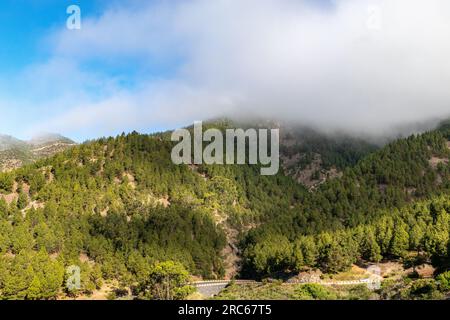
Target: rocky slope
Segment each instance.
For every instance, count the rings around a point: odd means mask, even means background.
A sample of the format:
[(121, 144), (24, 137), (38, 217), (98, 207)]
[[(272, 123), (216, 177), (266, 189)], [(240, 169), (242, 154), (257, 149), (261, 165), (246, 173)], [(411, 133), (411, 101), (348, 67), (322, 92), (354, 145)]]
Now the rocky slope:
[(0, 135), (0, 171), (9, 171), (27, 164), (32, 163), (37, 160), (42, 158), (51, 156), (77, 144), (75, 142), (67, 138), (57, 134), (45, 134), (27, 141), (21, 140), (8, 135)]

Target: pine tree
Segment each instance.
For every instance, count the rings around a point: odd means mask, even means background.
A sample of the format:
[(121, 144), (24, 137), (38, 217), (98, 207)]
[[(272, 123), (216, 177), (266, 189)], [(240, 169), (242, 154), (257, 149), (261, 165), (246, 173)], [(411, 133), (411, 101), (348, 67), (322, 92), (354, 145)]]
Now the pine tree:
[(407, 227), (405, 223), (399, 219), (398, 219), (395, 224), (395, 231), (393, 235), (389, 252), (391, 254), (398, 257), (404, 257), (409, 247), (409, 235), (407, 229)]
[(373, 262), (377, 262), (381, 261), (382, 257), (381, 253), (381, 249), (376, 240), (374, 228), (368, 227), (364, 229), (365, 233), (364, 234), (364, 238), (363, 236), (360, 249), (362, 257), (366, 260)]
[(19, 210), (25, 209), (28, 204), (28, 197), (24, 192), (20, 192), (18, 198), (17, 202), (17, 206)]
[(181, 264), (171, 261), (168, 261), (156, 264), (152, 268), (148, 280), (141, 284), (141, 297), (149, 299), (160, 300), (177, 300), (185, 298), (189, 294), (193, 292), (193, 288), (188, 285), (189, 274)]
[(38, 277), (34, 275), (33, 279), (30, 284), (29, 288), (27, 289), (26, 298), (30, 300), (37, 300), (42, 298), (41, 291), (42, 291), (41, 284), (41, 283)]

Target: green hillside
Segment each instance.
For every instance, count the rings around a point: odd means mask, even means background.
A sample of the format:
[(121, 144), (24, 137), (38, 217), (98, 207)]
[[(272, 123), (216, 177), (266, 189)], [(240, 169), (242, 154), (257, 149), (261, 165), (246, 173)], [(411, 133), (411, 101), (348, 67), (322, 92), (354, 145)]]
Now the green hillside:
[[(329, 273), (343, 270), (360, 258), (376, 261), (384, 257), (403, 258), (411, 250), (423, 252), (430, 259), (443, 260), (447, 255), (450, 172), (448, 164), (450, 131), (444, 129), (397, 141), (369, 155), (353, 166), (343, 166), (343, 176), (326, 182), (312, 193), (282, 172), (275, 176), (261, 176), (257, 166), (175, 166), (170, 159), (172, 143), (167, 140), (167, 134), (147, 136), (135, 133), (89, 142), (11, 172), (0, 174), (0, 297), (8, 299), (18, 298), (43, 299), (90, 293), (110, 282), (120, 289), (131, 288), (133, 295), (152, 298), (152, 275), (167, 268), (205, 278), (221, 278), (232, 275), (238, 261), (242, 257), (244, 276), (257, 278), (277, 272), (299, 271), (306, 267), (317, 267)], [(82, 271), (81, 289), (69, 292), (65, 286), (65, 267), (78, 264)], [(166, 261), (175, 261), (175, 267), (170, 264), (159, 265)], [(392, 235), (393, 229), (402, 231)]]
[[(415, 225), (413, 217), (419, 214), (430, 215), (429, 209), (417, 213), (407, 205), (435, 195), (442, 195), (441, 200), (436, 200), (440, 209), (432, 209), (440, 213), (441, 209), (448, 213), (448, 208), (445, 204), (449, 197), (450, 189), (450, 169), (449, 165), (450, 145), (450, 130), (443, 129), (396, 141), (363, 159), (355, 167), (346, 169), (342, 178), (328, 181), (315, 192), (311, 193), (302, 204), (300, 210), (281, 215), (274, 214), (261, 226), (250, 231), (244, 243), (245, 251), (244, 256), (250, 273), (257, 271), (264, 274), (306, 266), (319, 267), (331, 272), (344, 269), (363, 255), (362, 251), (356, 250), (352, 242), (356, 240), (356, 245), (360, 245), (362, 239), (352, 234), (363, 225), (370, 227), (377, 226), (387, 215), (391, 230), (395, 228), (396, 232), (390, 233), (397, 236), (399, 230), (410, 233)], [(323, 257), (314, 255), (313, 263), (295, 262), (292, 244), (305, 235), (313, 235), (317, 238), (305, 238), (307, 245), (321, 243), (320, 234), (325, 230), (337, 239), (330, 239), (330, 234), (326, 234), (325, 248), (343, 249), (341, 253), (331, 251), (326, 254), (335, 254), (339, 256)], [(383, 249), (376, 254), (377, 261), (384, 257), (399, 256), (390, 251), (392, 238), (388, 238), (387, 244), (377, 243)], [(422, 250), (425, 239), (420, 237), (420, 247), (410, 246), (404, 250)], [(403, 222), (393, 223), (401, 210)], [(433, 229), (422, 225), (421, 233)], [(444, 238), (442, 246), (446, 248), (448, 239)], [(444, 224), (444, 229), (448, 236), (448, 223)], [(425, 207), (430, 205), (419, 201), (421, 207)], [(365, 230), (360, 235), (374, 234)], [(443, 214), (443, 218), (447, 219), (447, 214)], [(390, 229), (379, 232), (384, 233)]]

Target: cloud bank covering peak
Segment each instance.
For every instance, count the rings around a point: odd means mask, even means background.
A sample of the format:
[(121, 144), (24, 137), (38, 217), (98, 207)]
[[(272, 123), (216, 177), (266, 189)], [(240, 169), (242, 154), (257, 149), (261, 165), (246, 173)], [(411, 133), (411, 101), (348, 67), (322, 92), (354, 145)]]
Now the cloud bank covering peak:
[(252, 117), (292, 121), (324, 128), (379, 135), (408, 124), (450, 117), (450, 2), (446, 0), (370, 0), (301, 1), (291, 0), (190, 0), (182, 1), (131, 2), (130, 6), (115, 4), (98, 17), (83, 16), (82, 29), (77, 31), (57, 30), (45, 38), (51, 53), (48, 61), (24, 71), (21, 80), (40, 76), (39, 92), (29, 94), (40, 95), (39, 104), (44, 105), (49, 116), (32, 128), (37, 131), (42, 129), (88, 136), (106, 135), (134, 129), (147, 131), (151, 128), (169, 128), (219, 116)]

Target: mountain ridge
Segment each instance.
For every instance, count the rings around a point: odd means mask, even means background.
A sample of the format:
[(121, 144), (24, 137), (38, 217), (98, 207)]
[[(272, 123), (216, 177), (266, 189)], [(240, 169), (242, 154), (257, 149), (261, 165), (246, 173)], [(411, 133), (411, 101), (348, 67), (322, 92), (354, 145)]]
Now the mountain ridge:
[(9, 135), (0, 134), (0, 171), (9, 171), (20, 167), (23, 165), (32, 163), (37, 160), (46, 157), (51, 156), (68, 148), (76, 145), (76, 143), (72, 140), (59, 134), (49, 133), (34, 137), (29, 140), (21, 140)]

